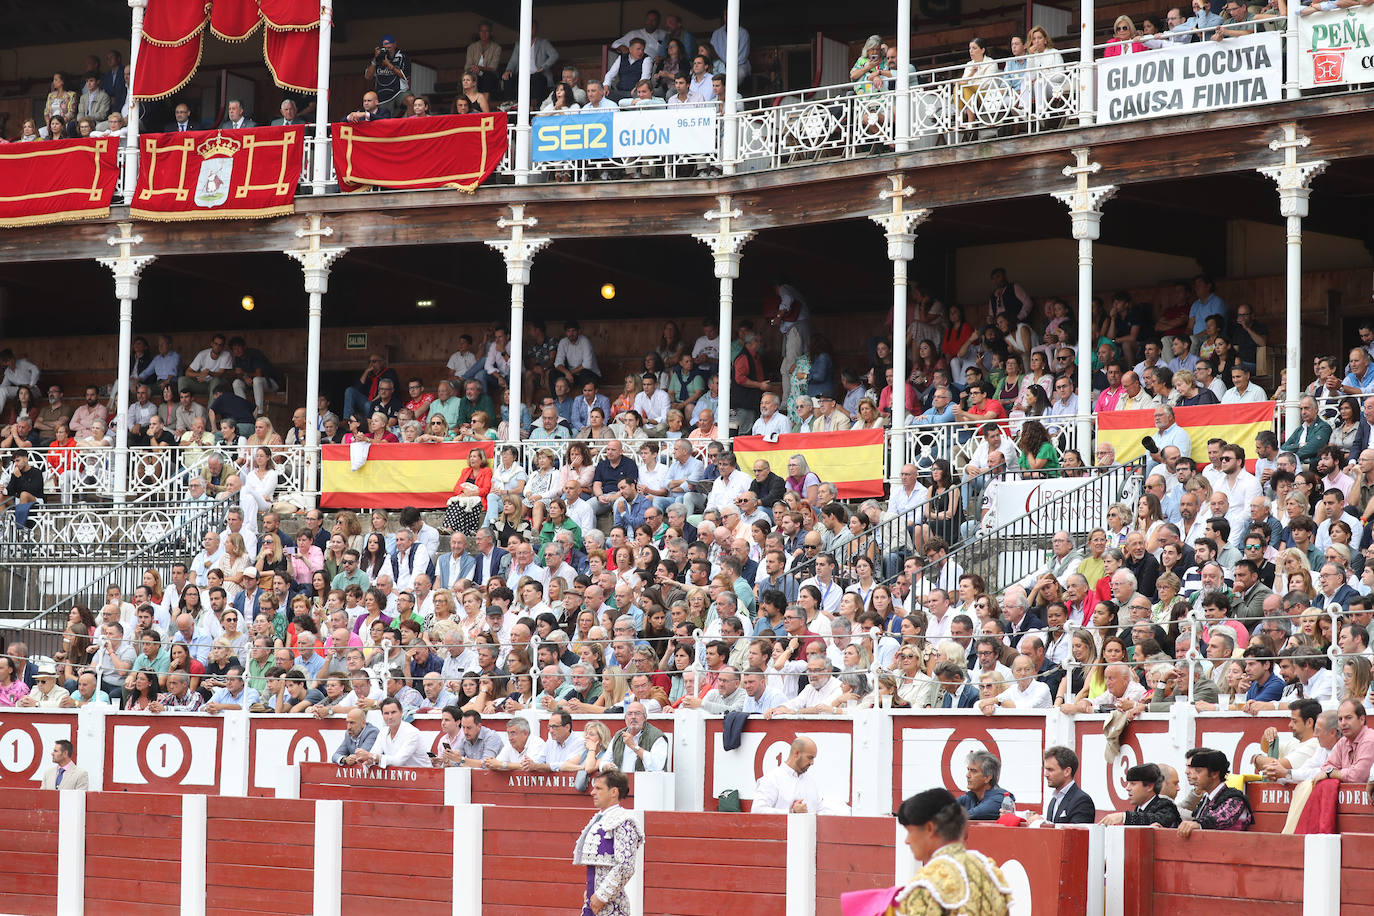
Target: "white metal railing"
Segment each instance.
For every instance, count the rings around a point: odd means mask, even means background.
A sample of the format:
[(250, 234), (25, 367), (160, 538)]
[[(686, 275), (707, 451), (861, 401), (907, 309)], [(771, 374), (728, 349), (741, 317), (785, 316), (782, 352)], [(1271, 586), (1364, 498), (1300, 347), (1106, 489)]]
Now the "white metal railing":
[[(245, 447), (217, 445), (205, 447), (171, 446), (156, 448), (129, 447), (127, 458), (127, 499), (134, 502), (159, 502), (180, 500), (186, 497), (188, 480), (205, 472), (213, 459), (221, 460), (227, 473), (246, 466), (249, 456)], [(112, 499), (115, 494), (115, 448), (108, 446), (88, 449), (31, 450), (30, 459), (43, 472), (49, 502), (87, 499)], [(270, 446), (279, 480), (274, 498), (287, 501), (310, 500), (318, 493), (317, 466), (306, 446)], [(0, 459), (6, 467), (0, 474), (0, 486), (9, 480), (10, 453), (0, 449)]]

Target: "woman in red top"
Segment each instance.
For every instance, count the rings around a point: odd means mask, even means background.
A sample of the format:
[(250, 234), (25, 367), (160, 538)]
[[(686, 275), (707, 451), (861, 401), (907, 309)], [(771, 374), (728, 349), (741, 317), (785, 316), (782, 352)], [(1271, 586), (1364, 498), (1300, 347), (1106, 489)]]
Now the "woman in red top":
[(1105, 57), (1118, 56), (1125, 53), (1132, 53), (1146, 51), (1146, 46), (1137, 40), (1138, 32), (1133, 21), (1129, 16), (1122, 15), (1117, 17), (1114, 23), (1114, 38), (1109, 41), (1104, 53)]
[(485, 499), (490, 491), (492, 483), (492, 470), (488, 463), (485, 451), (480, 448), (475, 448), (468, 454), (468, 465), (460, 474), (454, 490), (454, 496), (477, 496)]
[(964, 311), (962, 306), (952, 304), (947, 307), (947, 313), (949, 324), (944, 334), (941, 344), (941, 351), (947, 360), (963, 356), (969, 342), (973, 336), (974, 327), (964, 320)]

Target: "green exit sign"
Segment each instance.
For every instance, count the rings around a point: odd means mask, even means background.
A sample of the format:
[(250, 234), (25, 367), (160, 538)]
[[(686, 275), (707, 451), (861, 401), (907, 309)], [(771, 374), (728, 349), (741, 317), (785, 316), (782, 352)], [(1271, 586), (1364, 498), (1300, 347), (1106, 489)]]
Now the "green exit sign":
[(367, 332), (351, 332), (346, 335), (346, 349), (351, 350), (361, 350), (367, 348)]

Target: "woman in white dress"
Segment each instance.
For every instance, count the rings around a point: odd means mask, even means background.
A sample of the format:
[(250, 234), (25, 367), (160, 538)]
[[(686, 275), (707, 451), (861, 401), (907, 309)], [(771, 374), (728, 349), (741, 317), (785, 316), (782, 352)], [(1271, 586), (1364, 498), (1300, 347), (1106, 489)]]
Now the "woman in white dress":
[(1067, 108), (1065, 99), (1070, 86), (1069, 78), (1064, 69), (1065, 64), (1062, 54), (1055, 48), (1052, 40), (1045, 28), (1037, 25), (1028, 32), (1027, 79), (1023, 80), (1023, 92), (1029, 92), (1028, 112), (1035, 117), (1043, 117), (1058, 110)]
[(271, 451), (267, 447), (260, 446), (252, 452), (251, 469), (241, 475), (242, 487), (239, 492), (239, 501), (243, 514), (244, 528), (256, 534), (258, 527), (258, 513), (270, 511), (279, 476), (273, 466)]

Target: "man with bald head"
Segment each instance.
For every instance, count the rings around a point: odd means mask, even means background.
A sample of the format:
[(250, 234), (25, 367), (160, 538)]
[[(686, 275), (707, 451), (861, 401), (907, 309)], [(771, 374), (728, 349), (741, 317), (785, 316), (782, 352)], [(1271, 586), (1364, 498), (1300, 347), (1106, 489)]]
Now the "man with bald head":
[(329, 759), (333, 762), (351, 766), (357, 763), (356, 753), (360, 750), (371, 750), (379, 734), (377, 727), (367, 722), (366, 713), (356, 706), (349, 709), (347, 715), (347, 726), (343, 740)]
[(773, 814), (804, 813), (830, 814), (848, 813), (847, 806), (833, 806), (821, 797), (820, 782), (811, 771), (818, 752), (817, 745), (810, 738), (798, 737), (791, 744), (788, 756), (781, 766), (767, 773), (756, 782), (752, 812)]
[(1127, 709), (1145, 696), (1145, 689), (1133, 674), (1131, 668), (1125, 664), (1115, 663), (1107, 666), (1104, 674), (1105, 690), (1097, 696), (1091, 698), (1085, 697), (1073, 703), (1065, 703), (1060, 709), (1066, 713), (1114, 712), (1125, 705)]

